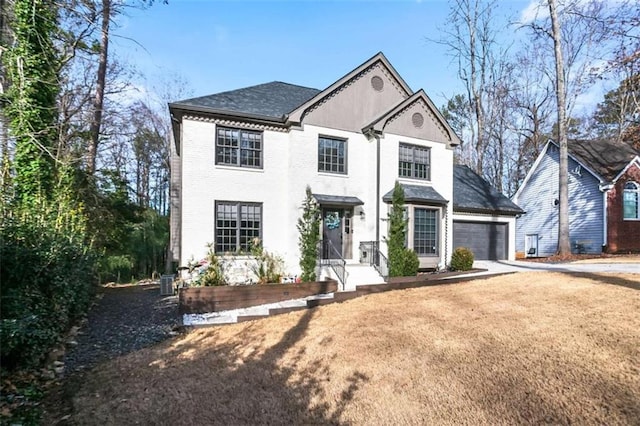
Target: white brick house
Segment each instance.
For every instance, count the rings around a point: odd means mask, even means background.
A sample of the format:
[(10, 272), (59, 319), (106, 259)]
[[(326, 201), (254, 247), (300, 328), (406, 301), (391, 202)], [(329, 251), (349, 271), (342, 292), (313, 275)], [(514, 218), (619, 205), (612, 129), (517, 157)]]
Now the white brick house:
[(408, 244), (419, 256), (421, 267), (431, 268), (448, 263), (452, 250), (453, 149), (460, 143), (458, 138), (424, 91), (412, 91), (382, 53), (378, 53), (323, 91), (277, 82), (171, 103), (169, 107), (173, 122), (175, 143), (172, 162), (171, 249), (175, 261), (182, 265), (205, 256), (208, 243), (213, 243), (220, 254), (246, 248), (253, 237), (261, 238), (266, 249), (284, 257), (288, 273), (300, 274), (297, 225), (307, 184), (311, 187), (322, 210), (324, 240), (331, 240), (348, 264), (359, 264), (361, 242), (379, 241), (381, 253), (386, 254), (384, 238), (387, 234), (388, 195), (397, 180), (405, 186), (409, 219)]

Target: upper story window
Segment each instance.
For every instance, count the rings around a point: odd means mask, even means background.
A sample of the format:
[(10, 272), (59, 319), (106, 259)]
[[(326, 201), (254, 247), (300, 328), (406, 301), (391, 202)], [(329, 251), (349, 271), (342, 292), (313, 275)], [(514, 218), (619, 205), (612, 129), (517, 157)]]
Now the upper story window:
[(216, 149), (216, 164), (235, 166), (239, 167), (262, 168), (262, 132), (242, 129), (223, 127), (217, 126)]
[(254, 239), (261, 239), (262, 219), (262, 204), (258, 203), (251, 203), (220, 201), (215, 204), (216, 213), (215, 224), (215, 238), (216, 236), (215, 249), (216, 253), (233, 253), (241, 251), (246, 252), (250, 251)]
[(640, 219), (640, 186), (635, 182), (627, 182), (624, 187), (623, 194), (623, 219)]
[(320, 136), (318, 143), (318, 171), (323, 172), (345, 174), (347, 173), (346, 151), (347, 145), (347, 141), (343, 139), (330, 138)]
[(430, 180), (430, 148), (402, 143), (399, 145), (399, 177), (403, 177), (415, 179)]

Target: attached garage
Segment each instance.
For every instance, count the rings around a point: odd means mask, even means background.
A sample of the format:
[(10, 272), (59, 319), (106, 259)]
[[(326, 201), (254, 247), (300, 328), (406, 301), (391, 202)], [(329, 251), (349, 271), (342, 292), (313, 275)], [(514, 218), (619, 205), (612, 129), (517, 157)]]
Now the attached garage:
[(508, 223), (490, 222), (472, 222), (453, 220), (453, 247), (468, 247), (474, 254), (475, 259), (482, 260), (508, 260), (508, 244), (509, 228)]
[(523, 210), (502, 194), (494, 189), (487, 181), (467, 167), (462, 165), (454, 165), (453, 194), (453, 248), (460, 247), (468, 247), (474, 254), (474, 258), (478, 260), (515, 260), (515, 221), (517, 216), (524, 214)]

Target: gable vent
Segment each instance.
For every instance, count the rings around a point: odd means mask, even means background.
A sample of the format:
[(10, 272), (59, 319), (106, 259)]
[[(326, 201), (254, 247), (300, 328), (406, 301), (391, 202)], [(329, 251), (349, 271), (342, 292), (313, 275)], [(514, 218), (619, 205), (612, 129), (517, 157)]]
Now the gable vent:
[(417, 112), (412, 115), (412, 123), (416, 128), (420, 128), (422, 127), (424, 123), (424, 119), (423, 115)]
[(382, 91), (384, 87), (384, 81), (381, 77), (377, 76), (373, 76), (371, 79), (371, 85), (375, 91)]

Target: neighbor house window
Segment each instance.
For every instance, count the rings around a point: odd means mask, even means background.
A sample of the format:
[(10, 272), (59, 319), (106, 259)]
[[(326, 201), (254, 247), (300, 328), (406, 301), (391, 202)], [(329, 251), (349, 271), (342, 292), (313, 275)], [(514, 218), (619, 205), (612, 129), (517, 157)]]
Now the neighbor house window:
[(438, 210), (433, 209), (419, 208), (414, 208), (413, 235), (413, 249), (418, 256), (433, 255), (437, 255), (438, 251)]
[(623, 219), (640, 219), (640, 186), (635, 182), (627, 182), (624, 187), (623, 194)]
[(215, 208), (216, 212), (215, 232), (216, 236), (215, 250), (217, 253), (249, 252), (254, 239), (261, 239), (262, 217), (262, 205), (259, 203), (253, 203), (231, 202), (223, 201), (225, 202), (216, 202)]
[(399, 176), (415, 179), (430, 180), (430, 148), (407, 144), (401, 143), (399, 149)]
[(324, 137), (320, 137), (318, 144), (318, 171), (323, 172), (346, 174), (346, 140)]
[(258, 168), (262, 168), (262, 132), (233, 128), (223, 127), (217, 126), (216, 149), (216, 164), (244, 167)]

